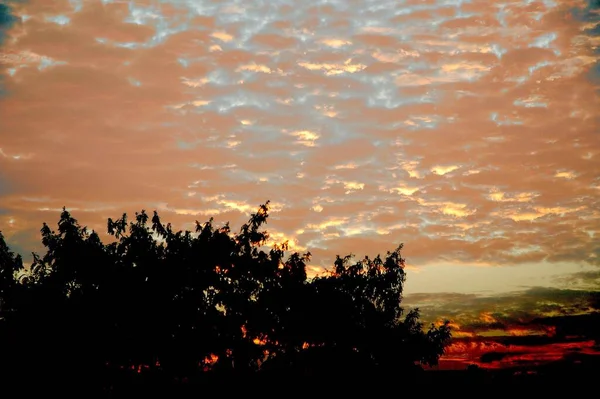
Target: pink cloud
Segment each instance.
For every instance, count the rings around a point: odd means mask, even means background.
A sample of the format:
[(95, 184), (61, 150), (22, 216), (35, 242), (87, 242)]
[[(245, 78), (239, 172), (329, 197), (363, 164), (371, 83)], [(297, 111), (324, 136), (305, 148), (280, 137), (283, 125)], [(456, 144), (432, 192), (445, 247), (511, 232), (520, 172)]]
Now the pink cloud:
[(419, 1), (391, 6), (375, 2), (314, 7), (308, 4), (235, 7), (153, 3), (85, 2), (79, 11), (68, 2), (33, 1), (16, 4), (13, 11), (24, 18), (11, 29), (0, 50), (2, 80), (6, 93), (0, 100), (0, 169), (12, 189), (0, 192), (2, 230), (8, 239), (27, 236), (33, 240), (42, 221), (53, 222), (59, 214), (41, 210), (70, 206), (82, 223), (102, 227), (106, 218), (141, 209), (160, 209), (164, 219), (184, 228), (197, 218), (239, 223), (247, 218), (248, 210), (269, 199), (282, 205), (271, 227), (306, 247), (315, 246), (315, 265), (326, 265), (336, 253), (386, 251), (405, 241), (408, 261), (418, 266), (443, 262), (517, 264), (545, 260), (598, 264), (597, 232), (600, 146), (597, 139), (599, 98), (588, 74), (599, 58), (592, 48), (596, 40), (583, 30), (584, 24), (570, 10), (582, 2), (509, 2), (502, 8), (491, 2), (473, 2), (458, 6)]

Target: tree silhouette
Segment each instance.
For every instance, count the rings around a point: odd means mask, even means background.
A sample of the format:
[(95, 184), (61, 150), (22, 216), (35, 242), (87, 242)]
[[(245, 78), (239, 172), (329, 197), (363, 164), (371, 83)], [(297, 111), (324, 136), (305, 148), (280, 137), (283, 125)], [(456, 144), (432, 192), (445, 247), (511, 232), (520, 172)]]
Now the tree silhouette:
[(11, 311), (14, 310), (16, 295), (18, 294), (19, 285), (18, 284), (17, 273), (23, 270), (23, 264), (21, 256), (10, 251), (8, 246), (1, 231), (0, 232), (0, 319), (3, 320), (9, 317)]
[(116, 220), (108, 219), (107, 232), (113, 238), (111, 243), (104, 245), (97, 233), (81, 226), (64, 207), (55, 232), (44, 222), (40, 235), (47, 252), (42, 256), (34, 254), (32, 265), (19, 281), (16, 274), (24, 269), (20, 257), (11, 253), (0, 233), (0, 330), (8, 339), (1, 340), (4, 359), (2, 372), (16, 381), (46, 378), (45, 383), (65, 386), (79, 380), (83, 386), (112, 389), (123, 380), (136, 381), (152, 374), (153, 381), (203, 381), (221, 376), (228, 378), (260, 375), (299, 376), (363, 371), (388, 372), (410, 372), (419, 364), (436, 364), (450, 338), (448, 323), (424, 332), (417, 309), (404, 314), (401, 304), (405, 273), (401, 245), (385, 256), (353, 261), (353, 256), (338, 257), (328, 274), (309, 279), (305, 270), (311, 254), (290, 253), (286, 242), (267, 247), (269, 236), (263, 228), (268, 219), (269, 201), (259, 207), (237, 233), (232, 232), (228, 224), (216, 229), (212, 219), (202, 224), (197, 221), (195, 231), (174, 231), (170, 224), (163, 224), (156, 211), (150, 216), (142, 209), (130, 222), (125, 214)]

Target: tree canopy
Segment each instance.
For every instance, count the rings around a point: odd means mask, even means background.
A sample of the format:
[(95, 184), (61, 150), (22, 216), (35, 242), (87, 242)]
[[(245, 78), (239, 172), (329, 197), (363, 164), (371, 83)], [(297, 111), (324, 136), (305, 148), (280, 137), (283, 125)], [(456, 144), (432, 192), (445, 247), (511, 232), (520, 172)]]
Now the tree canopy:
[(351, 255), (337, 257), (331, 269), (322, 275), (308, 279), (306, 269), (312, 254), (290, 252), (286, 242), (268, 246), (269, 234), (263, 228), (268, 218), (269, 202), (260, 206), (238, 232), (232, 232), (228, 224), (216, 228), (212, 219), (205, 223), (196, 222), (195, 231), (174, 231), (171, 224), (164, 224), (155, 210), (152, 216), (142, 210), (130, 221), (125, 213), (118, 219), (108, 219), (107, 231), (113, 238), (112, 243), (104, 244), (97, 233), (81, 226), (64, 207), (55, 231), (44, 222), (41, 232), (45, 255), (34, 254), (31, 266), (25, 270), (20, 256), (13, 254), (0, 233), (0, 329), (3, 373), (13, 370), (26, 370), (27, 375), (55, 370), (74, 378), (102, 384), (98, 379), (125, 373), (159, 373), (166, 378), (182, 380), (220, 374), (229, 376), (262, 373), (298, 373), (305, 375), (347, 370), (408, 371), (419, 365), (435, 365), (451, 337), (448, 323), (423, 329), (417, 308), (405, 313), (400, 304), (406, 276), (401, 244), (383, 257), (356, 259)]

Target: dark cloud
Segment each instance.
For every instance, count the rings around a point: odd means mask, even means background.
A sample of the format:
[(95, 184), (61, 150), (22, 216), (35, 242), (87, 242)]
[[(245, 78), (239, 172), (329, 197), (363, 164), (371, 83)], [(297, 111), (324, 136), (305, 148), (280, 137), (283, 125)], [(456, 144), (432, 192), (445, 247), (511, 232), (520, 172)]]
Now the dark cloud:
[(10, 6), (10, 2), (4, 2), (0, 4), (0, 46), (6, 38), (7, 32), (12, 26), (16, 22), (17, 18), (12, 14), (12, 10)]
[(500, 361), (510, 355), (513, 356), (518, 356), (522, 354), (523, 353), (515, 353), (509, 354), (511, 353), (493, 352), (489, 352), (484, 354), (480, 357), (480, 361), (483, 363), (490, 363)]
[[(450, 320), (454, 327), (456, 336), (498, 335), (549, 334), (553, 335), (565, 330), (560, 327), (570, 320), (592, 320), (588, 314), (599, 310), (600, 291), (536, 287), (518, 292), (485, 296), (472, 294), (467, 295), (450, 293), (430, 294), (417, 294), (407, 295), (403, 302), (406, 307), (419, 307), (424, 318), (430, 321)], [(589, 331), (590, 336), (586, 336), (585, 328), (580, 330), (583, 338), (596, 338), (595, 332)], [(569, 336), (568, 332), (560, 333)]]
[(600, 290), (600, 271), (593, 270), (595, 271), (584, 271), (558, 277), (554, 279), (558, 284), (562, 284), (569, 287), (584, 288), (592, 289), (594, 288)]
[[(17, 18), (13, 15), (13, 11), (10, 5), (12, 1), (0, 2), (0, 47), (7, 38), (8, 32), (15, 22), (17, 22)], [(5, 68), (4, 62), (0, 59), (0, 99), (7, 94), (4, 84), (5, 82), (5, 77), (3, 71)], [(0, 56), (1, 58), (1, 50), (0, 52)]]
[[(531, 324), (551, 327), (553, 336), (565, 338), (570, 337), (576, 337), (584, 339), (594, 339), (600, 346), (600, 312), (596, 312), (588, 314), (549, 317), (539, 318), (532, 320)], [(596, 293), (591, 299), (591, 306), (596, 306), (600, 297), (600, 293)]]
[(469, 337), (455, 338), (443, 357), (440, 364), (440, 368), (465, 368), (470, 364), (476, 364), (484, 368), (499, 369), (533, 369), (541, 373), (547, 373), (556, 368), (560, 370), (572, 370), (579, 367), (583, 368), (596, 367), (600, 361), (600, 338), (599, 331), (600, 313), (536, 319), (536, 323), (545, 324), (552, 333), (544, 335)]

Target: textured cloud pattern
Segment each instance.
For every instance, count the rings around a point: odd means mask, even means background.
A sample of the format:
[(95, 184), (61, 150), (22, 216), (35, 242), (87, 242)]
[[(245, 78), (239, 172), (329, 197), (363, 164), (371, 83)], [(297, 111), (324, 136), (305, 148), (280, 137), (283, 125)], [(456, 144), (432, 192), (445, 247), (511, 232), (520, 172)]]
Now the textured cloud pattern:
[[(289, 239), (293, 248), (314, 253), (313, 272), (331, 263), (334, 254), (375, 254), (405, 243), (409, 266), (447, 265), (458, 272), (471, 266), (568, 265), (567, 272), (600, 266), (600, 192), (599, 13), (586, 1), (339, 0), (317, 1), (82, 0), (6, 2), (0, 51), (0, 226), (14, 248), (25, 253), (38, 247), (40, 222), (56, 220), (64, 204), (87, 226), (104, 232), (106, 218), (142, 209), (154, 209), (179, 228), (191, 228), (194, 220), (239, 223), (268, 198), (274, 203), (269, 229), (276, 240)], [(415, 273), (419, 288), (444, 282), (431, 272), (426, 282)], [(539, 278), (558, 273), (538, 267)]]

